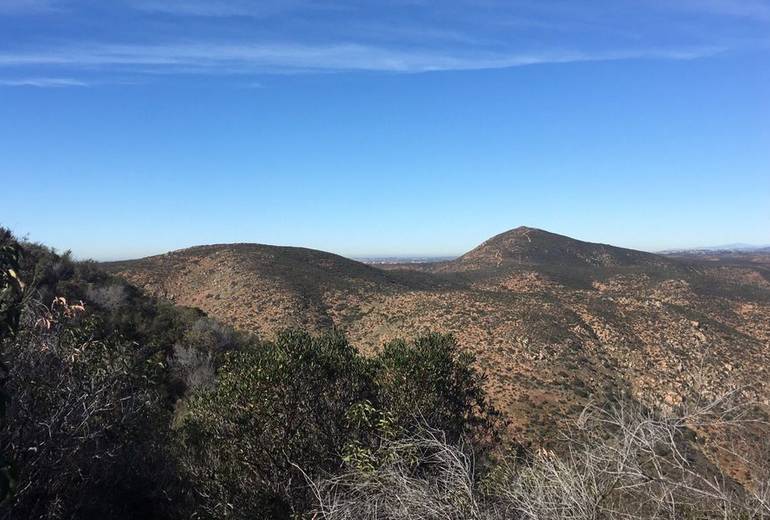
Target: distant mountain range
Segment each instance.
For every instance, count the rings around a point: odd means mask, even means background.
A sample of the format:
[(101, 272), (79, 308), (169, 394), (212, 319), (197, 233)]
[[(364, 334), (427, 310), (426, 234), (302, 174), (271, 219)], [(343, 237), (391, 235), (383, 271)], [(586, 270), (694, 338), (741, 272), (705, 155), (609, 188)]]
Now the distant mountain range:
[(513, 435), (531, 436), (550, 432), (566, 418), (571, 418), (591, 399), (606, 399), (624, 392), (641, 399), (654, 398), (673, 406), (701, 391), (733, 384), (752, 389), (765, 404), (770, 400), (770, 256), (758, 256), (750, 262), (724, 255), (716, 262), (681, 254), (655, 254), (577, 240), (533, 228), (520, 227), (493, 237), (458, 258), (429, 262), (367, 264), (329, 253), (309, 249), (251, 244), (226, 244), (195, 247), (137, 260), (107, 263), (106, 267), (149, 293), (204, 310), (215, 318), (268, 337), (287, 327), (303, 327), (318, 331), (334, 328), (342, 330), (364, 351), (375, 352), (385, 341), (431, 330), (454, 333), (462, 345), (477, 356), (478, 364), (488, 375), (488, 388), (497, 405), (510, 420)]
[(353, 259), (364, 263), (376, 265), (381, 264), (402, 264), (425, 263), (429, 263), (447, 261), (456, 258), (456, 256), (368, 256), (364, 257), (353, 257)]
[(740, 243), (735, 243), (716, 246), (712, 246), (693, 248), (672, 249), (661, 251), (660, 254), (710, 254), (718, 252), (741, 253), (770, 253), (770, 245), (756, 245)]

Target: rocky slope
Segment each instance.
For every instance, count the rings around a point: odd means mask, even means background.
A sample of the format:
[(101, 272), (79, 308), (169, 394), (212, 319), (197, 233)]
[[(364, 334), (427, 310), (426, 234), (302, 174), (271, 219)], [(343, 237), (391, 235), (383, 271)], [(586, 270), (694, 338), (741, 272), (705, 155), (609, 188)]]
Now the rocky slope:
[(654, 254), (602, 244), (579, 241), (568, 237), (529, 227), (518, 227), (493, 237), (457, 259), (448, 263), (446, 267), (450, 270), (497, 270), (516, 265), (531, 265), (541, 267), (551, 266), (567, 269), (587, 270), (599, 268), (628, 267), (659, 268), (679, 268), (675, 261)]
[(745, 386), (766, 405), (770, 396), (770, 262), (711, 262), (669, 257), (576, 240), (532, 228), (518, 228), (488, 240), (456, 260), (432, 264), (389, 265), (380, 269), (320, 251), (249, 244), (202, 246), (139, 260), (107, 264), (109, 268), (148, 291), (200, 309), (223, 321), (268, 336), (285, 327), (301, 326), (316, 330), (332, 327), (343, 329), (363, 350), (373, 351), (388, 340), (430, 330), (454, 333), (465, 347), (474, 352), (489, 377), (487, 385), (498, 406), (509, 416), (513, 433), (531, 438), (551, 433), (564, 417), (574, 416), (588, 400), (603, 400), (622, 392), (674, 405), (703, 392), (715, 392), (730, 385)]

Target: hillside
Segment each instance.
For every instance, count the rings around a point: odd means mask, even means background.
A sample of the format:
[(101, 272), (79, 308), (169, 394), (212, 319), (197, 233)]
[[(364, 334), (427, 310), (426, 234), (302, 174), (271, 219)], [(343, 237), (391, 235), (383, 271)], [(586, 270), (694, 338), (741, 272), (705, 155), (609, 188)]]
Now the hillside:
[(320, 251), (246, 244), (199, 247), (143, 259), (109, 264), (108, 268), (148, 291), (200, 309), (230, 324), (269, 337), (287, 326), (306, 326), (316, 331), (334, 327), (347, 333), (353, 344), (369, 352), (377, 351), (386, 340), (433, 331), (454, 333), (464, 347), (474, 352), (488, 377), (487, 387), (496, 403), (510, 418), (514, 433), (545, 436), (561, 421), (574, 416), (589, 399), (602, 400), (625, 393), (674, 405), (698, 392), (730, 384), (751, 386), (759, 397), (767, 404), (770, 360), (770, 274), (754, 265), (714, 265), (580, 241), (532, 228), (518, 228), (488, 240), (456, 260), (432, 264), (389, 265), (380, 269)]
[(449, 270), (501, 269), (512, 265), (532, 265), (541, 267), (556, 266), (568, 269), (575, 269), (621, 267), (646, 267), (651, 268), (672, 267), (674, 262), (654, 254), (602, 244), (589, 243), (530, 227), (518, 227), (490, 238), (472, 250), (447, 264)]
[(434, 267), (434, 272), (461, 273), (472, 280), (503, 280), (515, 273), (525, 272), (529, 269), (534, 269), (563, 284), (578, 287), (588, 287), (594, 280), (607, 279), (618, 274), (628, 274), (633, 272), (659, 279), (687, 276), (692, 272), (690, 266), (675, 259), (649, 253), (602, 244), (587, 242), (529, 227), (518, 227), (490, 238), (475, 248), (456, 259)]
[[(88, 261), (79, 262), (39, 244), (21, 242), (0, 226), (0, 354), (2, 361), (3, 420), (0, 425), (0, 519), (92, 519), (96, 518), (165, 520), (238, 518), (287, 520), (312, 517), (317, 503), (306, 480), (342, 474), (356, 462), (344, 460), (354, 445), (361, 460), (371, 460), (386, 429), (406, 440), (424, 426), (414, 421), (414, 408), (450, 442), (482, 437), (492, 424), (480, 376), (450, 336), (432, 335), (408, 342), (395, 342), (377, 357), (366, 357), (337, 332), (313, 336), (303, 331), (288, 332), (269, 342), (229, 328), (198, 311), (153, 298)], [(336, 282), (342, 283), (356, 266), (334, 256), (305, 250), (257, 247), (244, 248), (253, 257), (280, 257), (281, 262), (271, 274), (280, 277), (291, 260), (322, 263), (324, 272), (346, 267)], [(392, 276), (362, 268), (353, 278), (375, 277), (372, 283), (388, 283)], [(383, 416), (387, 421), (350, 421), (363, 404), (366, 417)], [(191, 255), (212, 253), (211, 248), (197, 248)], [(166, 264), (166, 275), (181, 264)]]
[(386, 294), (407, 288), (406, 282), (395, 275), (337, 255), (303, 248), (273, 246), (257, 244), (231, 244), (194, 247), (134, 261), (105, 263), (107, 270), (123, 274), (128, 280), (152, 294), (206, 310), (210, 315), (255, 332), (268, 333), (288, 327), (297, 327), (319, 330), (333, 326), (335, 313), (373, 293)]

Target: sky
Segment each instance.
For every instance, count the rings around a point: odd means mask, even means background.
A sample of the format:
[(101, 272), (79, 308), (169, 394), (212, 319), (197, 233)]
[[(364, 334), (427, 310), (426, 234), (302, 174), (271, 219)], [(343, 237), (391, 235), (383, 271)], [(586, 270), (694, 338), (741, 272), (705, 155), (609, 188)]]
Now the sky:
[(250, 242), (311, 247), (349, 256), (459, 255), (495, 234), (524, 224), (590, 241), (648, 250), (737, 243), (770, 244), (770, 0), (625, 0), (605, 1), (487, 0), (327, 0), (0, 0), (0, 224), (31, 240), (99, 260), (133, 258), (205, 243)]

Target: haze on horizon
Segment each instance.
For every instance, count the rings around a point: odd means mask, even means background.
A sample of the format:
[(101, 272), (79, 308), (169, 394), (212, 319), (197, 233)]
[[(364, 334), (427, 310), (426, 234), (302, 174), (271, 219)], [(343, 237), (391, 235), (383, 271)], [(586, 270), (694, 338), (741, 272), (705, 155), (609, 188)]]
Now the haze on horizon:
[(770, 232), (770, 1), (762, 0), (620, 0), (607, 9), (605, 2), (453, 1), (434, 4), (406, 1), (368, 1), (121, 0), (107, 3), (88, 0), (3, 0), (0, 4), (0, 180), (4, 188), (0, 223), (33, 240), (96, 259), (134, 258), (205, 243), (252, 242), (309, 247), (354, 257), (459, 255), (499, 232), (524, 224), (579, 239), (650, 251), (734, 243), (769, 244)]

